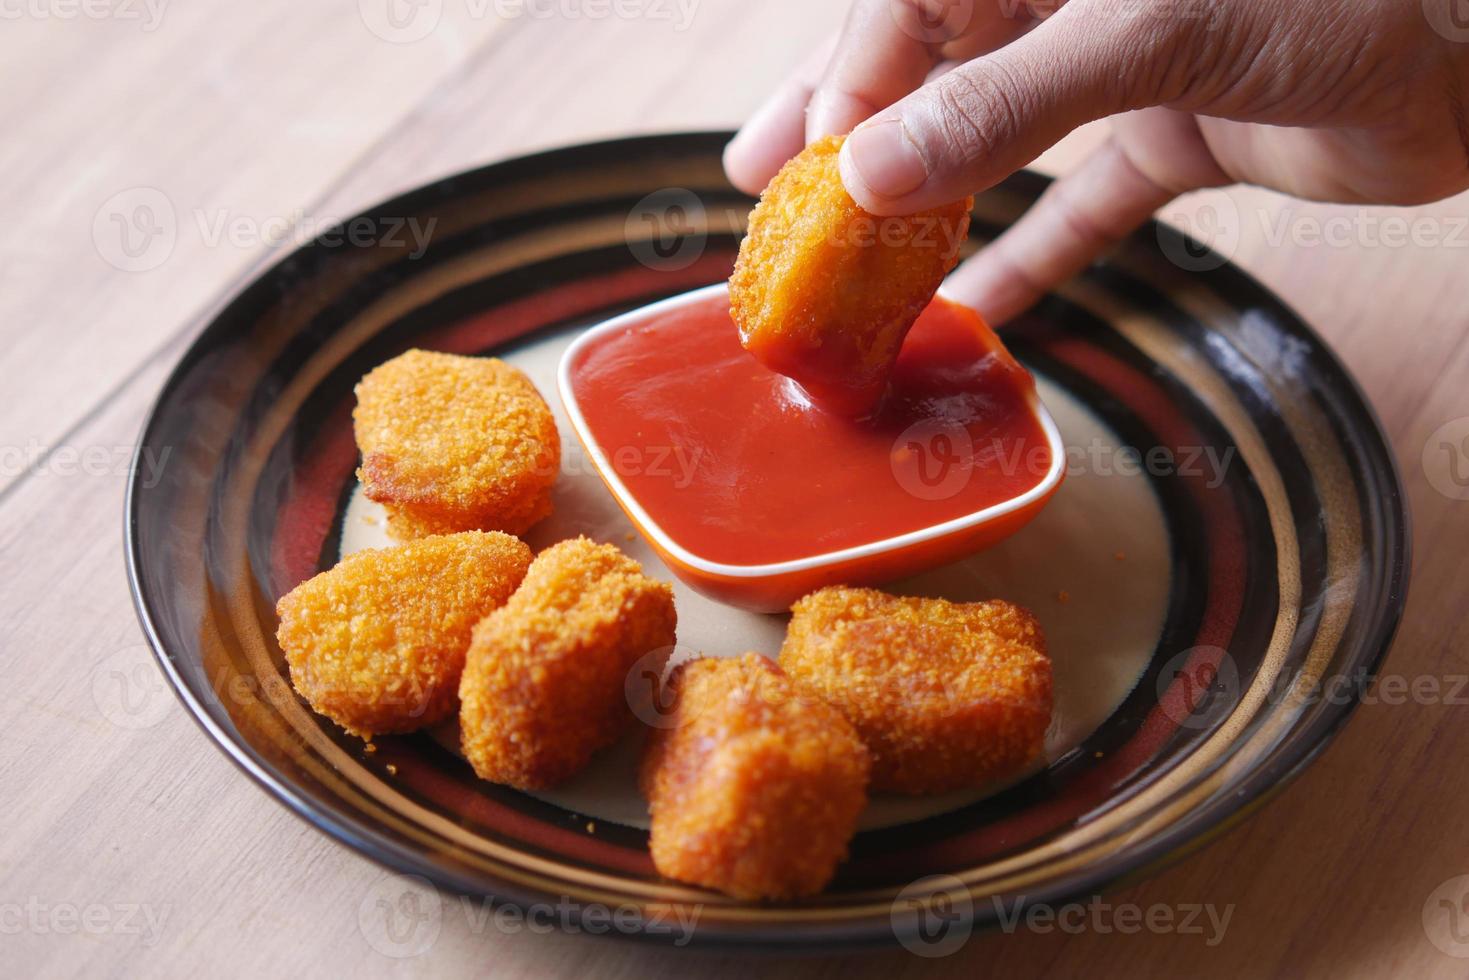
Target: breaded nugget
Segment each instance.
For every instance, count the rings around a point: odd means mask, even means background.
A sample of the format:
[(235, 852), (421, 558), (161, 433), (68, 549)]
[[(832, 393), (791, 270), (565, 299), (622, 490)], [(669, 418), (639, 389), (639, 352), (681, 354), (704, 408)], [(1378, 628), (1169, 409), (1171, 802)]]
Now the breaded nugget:
[(503, 533), (467, 532), (426, 538), (393, 548), (358, 552), (293, 589), (279, 601), (277, 638), (289, 665), (292, 684), (314, 709), (354, 734), (401, 733), (432, 725), (450, 716), (457, 706), (457, 689), (474, 625), (512, 596), (532, 560), (528, 546)]
[(552, 413), (536, 388), (522, 372), (498, 359), (461, 356), (412, 350), (374, 369), (357, 385), (353, 427), (363, 462), (358, 472), (368, 498), (385, 504), (391, 533), (397, 540), (474, 529), (520, 534), (551, 513), (551, 490), (560, 465), (561, 444)]
[(837, 165), (843, 137), (828, 137), (804, 149), (777, 174), (753, 211), (730, 285), (731, 311), (746, 349), (772, 370), (795, 379), (816, 401), (846, 414), (865, 414), (877, 404), (906, 334), (934, 296), (945, 275), (954, 268), (969, 227), (972, 198), (908, 217), (878, 217), (862, 209), (845, 191)]
[(1019, 774), (1041, 755), (1052, 710), (1052, 670), (1039, 624), (1026, 609), (1001, 601), (958, 604), (939, 599), (895, 597), (873, 589), (830, 587), (798, 600), (779, 661), (804, 694), (822, 699), (845, 713), (873, 754), (873, 790), (912, 794), (935, 793), (979, 786)]
[(626, 675), (644, 654), (674, 646), (676, 619), (671, 586), (643, 575), (641, 567), (614, 547), (579, 538), (549, 547), (533, 561), (520, 588), (505, 605), (476, 626), (460, 688), (462, 747), (465, 755), (481, 778), (525, 789), (548, 788), (582, 769), (595, 751), (609, 744), (630, 727), (634, 716), (625, 693)]
[(642, 763), (640, 782), (651, 812), (650, 847), (655, 866), (664, 876), (719, 890), (740, 899), (787, 899), (818, 893), (829, 883), (848, 846), (865, 803), (870, 756), (850, 724), (839, 713), (819, 701), (803, 702), (776, 663), (752, 652), (736, 659), (699, 659), (679, 665), (668, 678), (674, 706), (668, 725), (652, 732)]

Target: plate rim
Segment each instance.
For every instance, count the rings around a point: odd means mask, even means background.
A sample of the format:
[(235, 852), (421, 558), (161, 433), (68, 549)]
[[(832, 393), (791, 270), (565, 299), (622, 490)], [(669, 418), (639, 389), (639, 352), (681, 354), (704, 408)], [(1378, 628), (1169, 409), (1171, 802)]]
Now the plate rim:
[[(1247, 773), (1231, 795), (1230, 808), (1212, 799), (1128, 851), (1073, 873), (1048, 890), (1024, 897), (1025, 904), (1053, 904), (1150, 876), (1223, 836), (1274, 798), (1325, 751), (1355, 712), (1381, 671), (1404, 617), (1412, 570), (1412, 517), (1399, 462), (1375, 408), (1335, 350), (1292, 306), (1243, 269), (1170, 226), (1152, 218), (1133, 234), (1149, 236), (1158, 248), (1170, 242), (1218, 260), (1219, 266), (1193, 275), (1205, 277), (1220, 292), (1241, 295), (1254, 307), (1268, 308), (1283, 329), (1308, 341), (1333, 389), (1347, 396), (1340, 404), (1344, 415), (1356, 417), (1354, 430), (1365, 452), (1378, 458), (1376, 472), (1384, 484), (1375, 498), (1386, 519), (1383, 540), (1389, 559), (1384, 585), (1385, 603), (1368, 636), (1361, 640), (1366, 683), (1351, 686), (1351, 697), (1311, 721), (1310, 726)], [(180, 672), (155, 625), (152, 600), (143, 587), (139, 511), (145, 475), (145, 450), (168, 402), (215, 334), (225, 331), (228, 312), (320, 246), (320, 237), (298, 247), (282, 248), (214, 298), (147, 409), (129, 465), (123, 507), (124, 556), (130, 596), (145, 640), (176, 697), (214, 745), (257, 785), (296, 816), (390, 872), (424, 880), (453, 894), (523, 906), (551, 897), (527, 891), (486, 872), (478, 882), (445, 867), (425, 865), (417, 851), (365, 822), (316, 804), (257, 762), (251, 749), (228, 736)], [(569, 143), (447, 174), (364, 208), (347, 221), (405, 207), (442, 194), (457, 181), (482, 181), (512, 170), (546, 167), (586, 154), (720, 146), (734, 136), (734, 131), (716, 129), (649, 133), (598, 141)], [(890, 921), (860, 918), (835, 922), (788, 923), (779, 927), (748, 925), (694, 935), (685, 948), (778, 952), (815, 951), (839, 944), (848, 949), (893, 947), (901, 938)], [(669, 946), (670, 934), (608, 931), (609, 936)], [(1027, 168), (1015, 177), (1043, 191), (1054, 179)], [(994, 925), (975, 916), (976, 932)], [(581, 926), (580, 909), (575, 909), (569, 920)]]

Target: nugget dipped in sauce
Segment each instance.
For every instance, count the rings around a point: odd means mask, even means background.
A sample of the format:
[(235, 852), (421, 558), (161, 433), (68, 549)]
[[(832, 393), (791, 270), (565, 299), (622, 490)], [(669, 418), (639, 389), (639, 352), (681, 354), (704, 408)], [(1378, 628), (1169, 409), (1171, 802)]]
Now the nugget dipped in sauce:
[(460, 688), (462, 749), (480, 778), (528, 790), (549, 787), (579, 771), (597, 750), (608, 745), (632, 725), (634, 717), (625, 692), (626, 676), (642, 656), (674, 646), (676, 619), (671, 586), (643, 575), (641, 567), (614, 547), (579, 538), (549, 547), (533, 561), (520, 587), (505, 605), (476, 626)]
[(393, 548), (360, 552), (296, 587), (279, 601), (277, 638), (285, 654), (293, 686), (317, 711), (358, 736), (407, 732), (435, 724), (453, 714), (466, 653), (474, 625), (505, 602), (520, 583), (532, 559), (528, 546), (503, 533), (467, 532), (453, 535), (428, 537)]
[(803, 702), (776, 663), (752, 652), (736, 659), (698, 659), (676, 666), (668, 681), (674, 707), (665, 724), (650, 734), (639, 779), (651, 811), (650, 851), (658, 871), (668, 877), (714, 889), (743, 900), (786, 899), (814, 894), (826, 887), (843, 857), (865, 802), (870, 757), (853, 729), (838, 712), (819, 702)]
[(412, 350), (374, 369), (357, 385), (354, 429), (362, 460), (358, 475), (369, 498), (386, 506), (389, 532), (398, 540), (475, 529), (521, 534), (551, 512), (551, 490), (560, 465), (560, 440), (552, 413), (537, 389), (522, 372), (500, 360)]
[(1052, 670), (1039, 624), (1026, 609), (1000, 600), (960, 604), (940, 599), (895, 597), (873, 589), (830, 587), (798, 600), (779, 661), (799, 691), (839, 708), (855, 727), (873, 754), (872, 790), (914, 794), (936, 793), (977, 787), (1021, 774), (1041, 756), (1052, 710)]
[(878, 217), (864, 210), (848, 195), (841, 181), (838, 160), (844, 137), (829, 137), (815, 142), (787, 163), (768, 186), (753, 213), (730, 285), (731, 310), (745, 348), (771, 370), (793, 378), (820, 404), (848, 415), (867, 415), (879, 401), (904, 338), (959, 258), (960, 248), (968, 232), (972, 199), (906, 217)]

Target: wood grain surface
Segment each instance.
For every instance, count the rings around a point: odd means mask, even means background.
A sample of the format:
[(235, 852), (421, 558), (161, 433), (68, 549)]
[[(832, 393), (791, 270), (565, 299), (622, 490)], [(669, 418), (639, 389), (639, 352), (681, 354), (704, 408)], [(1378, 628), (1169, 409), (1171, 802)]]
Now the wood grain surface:
[[(1468, 780), (1469, 678), (1469, 515), (1442, 444), (1469, 436), (1469, 233), (1465, 198), (1405, 211), (1307, 205), (1254, 189), (1199, 194), (1166, 213), (1204, 228), (1224, 215), (1239, 233), (1235, 259), (1290, 302), (1337, 348), (1377, 407), (1398, 454), (1415, 517), (1414, 591), (1387, 673), (1407, 684), (1433, 678), (1439, 694), (1405, 698), (1382, 686), (1310, 771), (1240, 826), (1157, 876), (1110, 892), (1077, 929), (1044, 926), (976, 937), (940, 960), (893, 952), (760, 961), (502, 926), (446, 895), (420, 955), (396, 958), (376, 949), (358, 919), (384, 891), (383, 871), (291, 816), (231, 765), (175, 703), (142, 642), (124, 580), (121, 526), (125, 461), (164, 374), (211, 312), (297, 235), (399, 191), (469, 166), (548, 146), (627, 133), (736, 126), (798, 58), (840, 24), (845, 0), (662, 0), (590, 7), (445, 0), (434, 29), (394, 28), (376, 0), (213, 2), (27, 0), (0, 6), (0, 216), (0, 583), (0, 776), (7, 820), (0, 842), (0, 972), (15, 976), (120, 975), (527, 976), (954, 976), (1465, 976), (1469, 942), (1423, 921), (1425, 910), (1469, 892)], [(1121, 930), (1156, 904), (1180, 918), (1192, 904), (1229, 914), (1227, 928)], [(1078, 133), (1040, 161), (1053, 172), (1073, 165), (1100, 136), (1095, 128)], [(139, 248), (150, 222), (128, 225), (141, 202), (175, 231), (167, 249)], [(1420, 235), (1399, 242), (1397, 221)]]

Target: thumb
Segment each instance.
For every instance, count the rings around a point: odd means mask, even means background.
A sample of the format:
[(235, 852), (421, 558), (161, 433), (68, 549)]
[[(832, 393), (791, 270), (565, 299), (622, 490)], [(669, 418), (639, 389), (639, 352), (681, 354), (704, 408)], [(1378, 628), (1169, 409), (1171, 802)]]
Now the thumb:
[(946, 204), (989, 188), (1028, 163), (1080, 125), (1122, 111), (1165, 103), (1183, 96), (1181, 78), (1187, 74), (1188, 24), (1138, 14), (1138, 5), (1128, 0), (1073, 0), (1034, 31), (991, 54), (964, 64), (869, 119), (853, 132), (843, 149), (840, 168), (847, 190), (862, 207), (878, 215), (909, 214)]

